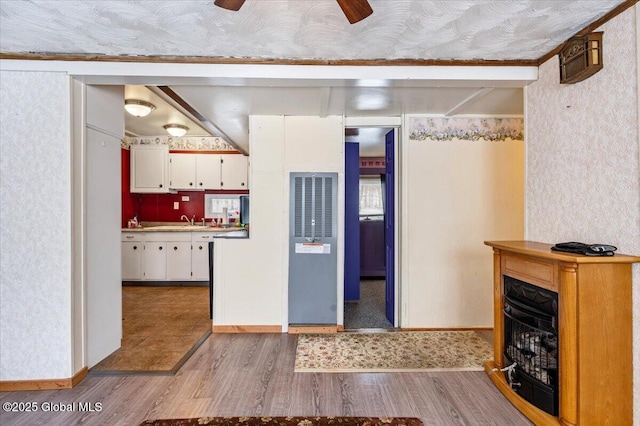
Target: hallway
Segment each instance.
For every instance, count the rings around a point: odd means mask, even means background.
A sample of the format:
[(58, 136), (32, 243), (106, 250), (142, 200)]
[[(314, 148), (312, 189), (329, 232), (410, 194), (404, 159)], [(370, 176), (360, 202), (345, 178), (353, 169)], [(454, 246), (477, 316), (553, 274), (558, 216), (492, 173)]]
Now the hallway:
[(393, 329), (393, 325), (385, 318), (385, 279), (361, 279), (360, 284), (360, 300), (356, 302), (345, 302), (344, 313), (344, 330), (363, 329), (369, 329), (373, 328), (380, 329)]

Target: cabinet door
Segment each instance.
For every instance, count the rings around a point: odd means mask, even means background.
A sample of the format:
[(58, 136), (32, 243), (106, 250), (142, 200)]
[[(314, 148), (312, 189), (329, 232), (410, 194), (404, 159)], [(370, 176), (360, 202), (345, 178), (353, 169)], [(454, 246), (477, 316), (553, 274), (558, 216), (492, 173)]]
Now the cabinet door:
[(134, 145), (130, 147), (131, 153), (130, 170), (131, 174), (130, 191), (133, 193), (168, 193), (168, 146), (164, 145)]
[(166, 280), (167, 276), (167, 268), (166, 243), (164, 242), (148, 241), (144, 244), (143, 262), (144, 280)]
[(167, 242), (167, 280), (191, 280), (191, 242), (177, 241)]
[(221, 189), (221, 155), (217, 154), (198, 154), (196, 157), (196, 169), (197, 173), (196, 180), (197, 189)]
[(170, 188), (191, 190), (196, 189), (196, 159), (197, 155), (193, 154), (169, 154), (169, 174), (170, 172), (169, 184)]
[(208, 241), (193, 241), (192, 246), (191, 268), (192, 274), (192, 280), (197, 281), (208, 281), (209, 277), (208, 243)]
[(122, 242), (122, 280), (142, 280), (142, 243), (139, 241)]
[(238, 154), (234, 154), (230, 155), (222, 155), (221, 176), (221, 189), (229, 190), (233, 189), (238, 190), (248, 190), (248, 157)]

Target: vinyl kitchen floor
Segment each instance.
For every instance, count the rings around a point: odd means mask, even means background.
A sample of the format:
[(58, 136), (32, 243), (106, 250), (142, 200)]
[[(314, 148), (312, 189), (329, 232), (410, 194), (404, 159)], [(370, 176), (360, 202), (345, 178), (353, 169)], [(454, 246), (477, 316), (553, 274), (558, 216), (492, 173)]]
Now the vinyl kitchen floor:
[(209, 317), (209, 287), (164, 286), (160, 287), (142, 286), (124, 286), (123, 291), (123, 336), (121, 348), (90, 369), (90, 373), (95, 375), (112, 374), (174, 374), (196, 349), (211, 333), (211, 321)]

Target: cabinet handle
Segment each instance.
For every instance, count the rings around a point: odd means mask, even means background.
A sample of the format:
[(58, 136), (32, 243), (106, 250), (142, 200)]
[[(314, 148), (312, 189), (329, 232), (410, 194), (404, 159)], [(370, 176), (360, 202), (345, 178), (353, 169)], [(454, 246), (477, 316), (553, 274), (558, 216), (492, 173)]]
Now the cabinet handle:
[(162, 250), (164, 248), (161, 246), (159, 246), (159, 250)]
[(191, 182), (189, 182), (189, 186), (193, 186), (193, 183)]
[(174, 246), (174, 250), (177, 250), (178, 249), (177, 246)]
[(199, 249), (201, 250), (204, 248), (201, 246), (199, 246)]
[(163, 186), (163, 184), (159, 184), (159, 188), (162, 188)]
[(137, 246), (133, 246), (133, 250), (137, 250)]
[(241, 186), (245, 186), (245, 183), (243, 182), (242, 181)]
[(222, 182), (220, 183), (221, 187), (224, 185), (224, 182)]
[(203, 183), (201, 182), (200, 181), (199, 186), (203, 186)]

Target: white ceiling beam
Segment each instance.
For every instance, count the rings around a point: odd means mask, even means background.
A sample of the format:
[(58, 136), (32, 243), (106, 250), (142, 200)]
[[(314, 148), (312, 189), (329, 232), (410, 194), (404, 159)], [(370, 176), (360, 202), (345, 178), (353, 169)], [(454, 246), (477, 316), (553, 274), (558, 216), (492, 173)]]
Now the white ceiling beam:
[(478, 100), (483, 97), (495, 88), (490, 87), (486, 87), (476, 91), (445, 113), (444, 116), (446, 117), (454, 115), (464, 107)]
[(359, 117), (345, 116), (345, 127), (401, 127), (402, 118), (398, 116), (399, 117)]
[(538, 68), (534, 66), (348, 66), (333, 66), (260, 65), (149, 63), (108, 62), (88, 61), (37, 61), (0, 59), (0, 70), (66, 72), (86, 84), (197, 85), (249, 86), (254, 85), (274, 86), (283, 83), (297, 86), (318, 84), (351, 87), (377, 80), (386, 87), (393, 86), (418, 87), (523, 87), (537, 80), (538, 76)]

